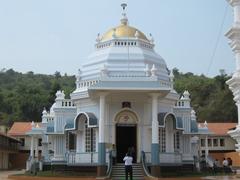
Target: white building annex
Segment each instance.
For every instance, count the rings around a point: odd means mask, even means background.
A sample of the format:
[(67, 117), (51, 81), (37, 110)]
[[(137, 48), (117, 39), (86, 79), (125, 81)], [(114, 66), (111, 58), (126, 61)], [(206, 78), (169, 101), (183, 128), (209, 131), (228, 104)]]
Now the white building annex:
[(29, 170), (34, 158), (34, 138), (38, 136), (42, 136), (42, 150), (43, 164), (74, 166), (93, 166), (97, 167), (98, 176), (103, 176), (107, 174), (106, 170), (109, 165), (109, 155), (112, 145), (116, 145), (117, 162), (122, 164), (122, 160), (129, 148), (134, 148), (134, 163), (140, 163), (142, 155), (145, 154), (145, 161), (147, 166), (150, 166), (152, 176), (159, 176), (159, 170), (161, 166), (180, 166), (186, 164), (190, 164), (194, 165), (194, 160), (198, 155), (197, 143), (195, 135), (198, 131), (195, 113), (190, 104), (190, 94), (186, 90), (181, 97), (173, 88), (173, 76), (168, 69), (165, 61), (154, 49), (154, 41), (152, 35), (148, 38), (139, 30), (131, 26), (124, 11), (119, 25), (109, 30), (102, 35), (98, 35), (95, 44), (95, 51), (90, 55), (88, 60), (80, 69), (76, 77), (76, 88), (70, 95), (71, 99), (65, 99), (65, 95), (63, 91), (56, 92), (56, 100), (49, 112), (43, 110), (42, 121), (42, 128), (36, 127), (33, 123), (33, 128), (28, 134), (32, 136), (31, 154), (28, 163)]

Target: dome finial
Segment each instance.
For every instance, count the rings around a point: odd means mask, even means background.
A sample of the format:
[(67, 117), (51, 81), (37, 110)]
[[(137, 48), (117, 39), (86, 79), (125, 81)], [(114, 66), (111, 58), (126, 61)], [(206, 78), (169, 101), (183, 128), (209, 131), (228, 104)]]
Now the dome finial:
[(121, 6), (123, 8), (123, 12), (124, 12), (126, 7), (127, 7), (127, 4), (126, 3), (122, 3)]
[(122, 16), (123, 16), (121, 20), (121, 24), (126, 25), (128, 25), (128, 19), (126, 15), (125, 10), (127, 6), (127, 4), (126, 3), (122, 3), (121, 6), (123, 10)]

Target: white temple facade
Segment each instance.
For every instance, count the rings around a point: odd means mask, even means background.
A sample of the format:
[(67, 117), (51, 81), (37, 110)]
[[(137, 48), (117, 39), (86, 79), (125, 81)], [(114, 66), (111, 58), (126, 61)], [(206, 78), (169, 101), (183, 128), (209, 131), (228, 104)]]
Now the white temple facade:
[(56, 92), (56, 99), (49, 112), (43, 110), (42, 121), (42, 128), (43, 148), (42, 155), (44, 162), (53, 164), (78, 165), (93, 165), (99, 168), (98, 175), (104, 175), (104, 169), (109, 161), (108, 154), (114, 144), (116, 148), (117, 162), (121, 162), (129, 148), (134, 149), (133, 157), (135, 162), (141, 162), (141, 153), (145, 151), (146, 161), (152, 168), (152, 172), (154, 175), (160, 166), (166, 166), (190, 164), (194, 165), (194, 160), (198, 155), (196, 136), (198, 130), (195, 113), (191, 106), (190, 94), (186, 90), (181, 96), (173, 89), (173, 76), (168, 69), (165, 60), (154, 51), (154, 40), (152, 36), (148, 38), (139, 30), (129, 25), (128, 18), (124, 12), (119, 26), (112, 28), (103, 35), (98, 35), (96, 41), (95, 50), (89, 57), (87, 62), (83, 64), (76, 76), (76, 88), (70, 95), (71, 99), (66, 99), (63, 91)]

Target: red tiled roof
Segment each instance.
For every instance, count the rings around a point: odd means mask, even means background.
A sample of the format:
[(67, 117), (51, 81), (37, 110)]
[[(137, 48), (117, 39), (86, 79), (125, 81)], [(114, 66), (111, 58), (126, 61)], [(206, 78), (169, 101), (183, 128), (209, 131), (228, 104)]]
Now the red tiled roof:
[[(8, 132), (8, 135), (13, 136), (25, 135), (26, 133), (27, 132), (31, 130), (32, 126), (31, 127), (31, 122), (15, 122), (12, 126)], [(41, 123), (37, 123), (40, 125), (41, 127)]]
[[(207, 123), (207, 128), (208, 126), (209, 131), (216, 135), (227, 135), (227, 132), (231, 129), (235, 128), (237, 124), (238, 123)], [(198, 123), (201, 124), (202, 127), (204, 123)]]

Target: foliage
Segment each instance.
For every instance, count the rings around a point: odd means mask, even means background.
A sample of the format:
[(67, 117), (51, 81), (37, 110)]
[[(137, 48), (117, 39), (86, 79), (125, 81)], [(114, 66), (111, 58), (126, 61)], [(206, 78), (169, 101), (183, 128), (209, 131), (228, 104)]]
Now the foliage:
[(174, 81), (175, 83), (175, 88), (178, 93), (182, 93), (184, 90), (188, 90), (191, 95), (191, 102), (192, 106), (197, 113), (198, 121), (203, 121), (207, 120), (209, 122), (237, 122), (237, 108), (234, 102), (232, 93), (226, 83), (226, 81), (231, 77), (224, 74), (222, 74), (212, 78), (207, 77), (203, 75), (198, 76), (191, 73), (186, 73), (184, 74), (179, 72), (178, 69), (174, 69), (173, 73), (175, 77)]
[(34, 74), (33, 72), (29, 72), (25, 74), (20, 73), (11, 69), (0, 72), (0, 123), (10, 125), (15, 121), (41, 121), (41, 114), (44, 107), (49, 108), (55, 99), (55, 95), (56, 91), (61, 89), (65, 91), (66, 94), (68, 94), (74, 90), (74, 86), (75, 78), (72, 76), (61, 76), (59, 72), (57, 72), (53, 75)]
[[(41, 121), (41, 114), (44, 107), (48, 109), (50, 108), (55, 99), (55, 94), (57, 90), (64, 90), (67, 98), (69, 98), (69, 94), (75, 89), (75, 80), (74, 76), (62, 75), (57, 71), (52, 75), (35, 74), (32, 72), (25, 73), (25, 74), (17, 72), (11, 69), (7, 70), (5, 69), (0, 72), (0, 124), (5, 124), (10, 125), (15, 121)], [(197, 113), (199, 121), (207, 120), (209, 122), (226, 122), (237, 121), (237, 113), (235, 103), (234, 103), (232, 94), (225, 82), (230, 78), (228, 75), (222, 74), (213, 78), (206, 77), (203, 75), (198, 76), (191, 73), (182, 73), (177, 70), (179, 69), (174, 69), (175, 83), (175, 88), (177, 92), (181, 94), (184, 90), (188, 90), (191, 93), (192, 105)]]

